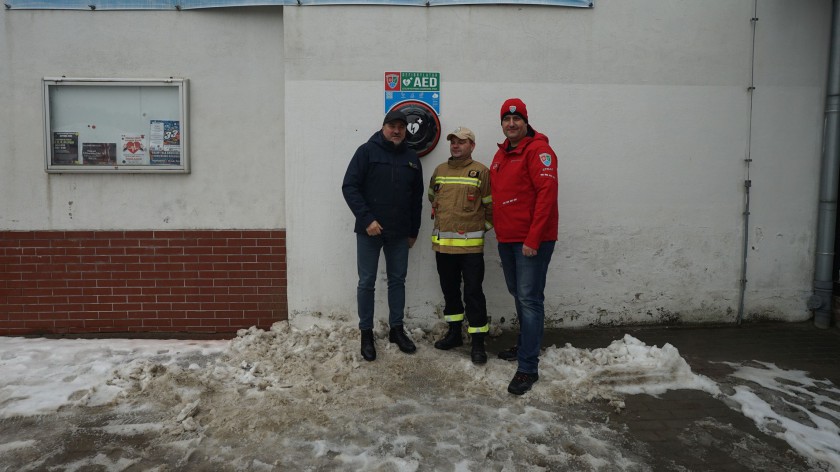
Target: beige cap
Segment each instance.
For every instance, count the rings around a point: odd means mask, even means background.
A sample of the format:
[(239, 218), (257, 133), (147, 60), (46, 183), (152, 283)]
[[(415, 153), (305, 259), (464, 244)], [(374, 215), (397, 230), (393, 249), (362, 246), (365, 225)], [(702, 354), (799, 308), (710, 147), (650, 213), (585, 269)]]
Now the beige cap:
[(475, 136), (473, 132), (469, 129), (465, 127), (459, 127), (455, 129), (455, 130), (448, 134), (446, 139), (449, 141), (454, 137), (461, 139), (468, 139), (475, 143)]

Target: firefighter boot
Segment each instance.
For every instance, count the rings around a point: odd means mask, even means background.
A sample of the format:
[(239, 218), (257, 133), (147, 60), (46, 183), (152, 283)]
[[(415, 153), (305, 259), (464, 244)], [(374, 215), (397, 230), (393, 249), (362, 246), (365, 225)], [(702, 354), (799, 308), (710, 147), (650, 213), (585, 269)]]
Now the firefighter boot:
[(484, 341), (485, 333), (473, 333), (472, 335), (471, 360), (473, 363), (479, 365), (487, 363), (487, 355), (485, 350)]
[(376, 353), (374, 341), (374, 335), (372, 329), (361, 329), (361, 353), (363, 357), (366, 361), (372, 361), (376, 359)]
[(450, 322), (449, 325), (448, 331), (444, 337), (440, 341), (435, 342), (434, 347), (441, 350), (448, 350), (458, 346), (462, 346), (463, 342), (462, 337), (462, 322)]

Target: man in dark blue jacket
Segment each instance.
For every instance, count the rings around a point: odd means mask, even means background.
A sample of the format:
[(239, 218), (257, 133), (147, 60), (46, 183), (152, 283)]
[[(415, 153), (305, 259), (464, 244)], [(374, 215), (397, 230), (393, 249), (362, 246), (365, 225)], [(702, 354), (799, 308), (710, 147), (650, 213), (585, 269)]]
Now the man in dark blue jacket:
[(407, 336), (403, 327), (405, 300), (405, 283), (408, 261), (408, 250), (414, 245), (419, 231), (424, 187), (421, 165), (416, 153), (406, 145), (407, 119), (402, 111), (392, 110), (385, 117), (382, 128), (357, 149), (347, 169), (342, 186), (343, 195), (356, 220), (354, 230), (357, 240), (357, 264), (359, 279), (357, 294), (359, 325), (361, 332), (361, 354), (366, 361), (373, 361), (376, 357), (373, 330), (375, 282), (380, 251), (385, 253), (388, 284), (389, 323), (389, 341), (397, 344), (401, 352), (412, 353), (416, 351), (415, 345)]

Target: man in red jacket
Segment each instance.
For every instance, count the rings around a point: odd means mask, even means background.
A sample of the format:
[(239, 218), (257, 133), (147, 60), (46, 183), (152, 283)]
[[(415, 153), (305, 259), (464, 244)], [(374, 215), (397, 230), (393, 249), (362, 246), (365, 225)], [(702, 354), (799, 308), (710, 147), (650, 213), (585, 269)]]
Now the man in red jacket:
[(494, 204), (493, 215), (499, 253), (508, 290), (513, 295), (520, 329), (517, 346), (499, 354), (499, 358), (519, 361), (517, 371), (508, 388), (509, 393), (521, 395), (528, 391), (538, 379), (538, 364), (544, 325), (544, 293), (547, 271), (553, 253), (558, 231), (558, 201), (557, 159), (545, 135), (535, 131), (529, 124), (526, 105), (519, 98), (510, 98), (503, 103), (500, 113), (502, 130), (506, 138), (496, 153), (490, 168), (491, 193)]

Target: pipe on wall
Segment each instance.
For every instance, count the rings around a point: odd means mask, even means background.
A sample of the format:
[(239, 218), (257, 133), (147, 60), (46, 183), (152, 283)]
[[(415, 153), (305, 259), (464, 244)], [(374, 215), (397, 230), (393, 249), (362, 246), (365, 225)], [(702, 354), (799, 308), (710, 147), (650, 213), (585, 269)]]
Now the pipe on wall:
[(750, 85), (746, 88), (749, 95), (749, 110), (746, 157), (744, 158), (746, 175), (744, 183), (744, 189), (743, 234), (743, 239), (739, 301), (737, 317), (737, 324), (740, 325), (743, 320), (746, 294), (747, 276), (747, 269), (749, 250), (749, 226), (750, 204), (750, 194), (751, 182), (750, 175), (752, 132), (753, 104), (755, 85), (755, 54), (756, 32), (756, 24), (758, 20), (757, 9), (758, 0), (754, 0), (753, 17), (751, 18), (752, 32)]
[(815, 260), (814, 293), (807, 306), (814, 310), (814, 325), (819, 328), (829, 328), (832, 317), (832, 301), (834, 250), (837, 204), (838, 177), (840, 169), (840, 25), (838, 8), (840, 0), (832, 0), (832, 16), (829, 65), (826, 99), (819, 195), (818, 222)]

